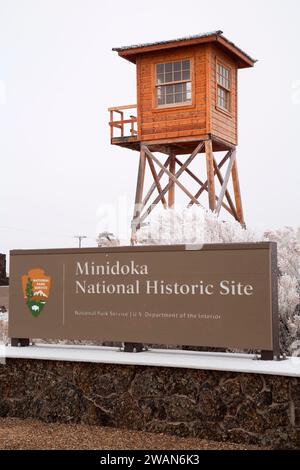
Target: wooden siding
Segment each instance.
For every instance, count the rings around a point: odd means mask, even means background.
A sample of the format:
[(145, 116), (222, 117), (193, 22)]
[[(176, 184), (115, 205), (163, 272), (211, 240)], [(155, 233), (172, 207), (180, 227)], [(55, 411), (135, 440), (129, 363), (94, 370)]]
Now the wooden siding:
[[(169, 139), (181, 137), (201, 136), (207, 134), (207, 71), (207, 46), (197, 46), (158, 52), (154, 54), (146, 54), (137, 58), (137, 92), (139, 140), (144, 141), (162, 139)], [(156, 108), (155, 85), (155, 65), (158, 63), (176, 61), (176, 60), (191, 59), (192, 103), (190, 104), (166, 108)]]
[[(165, 139), (185, 138), (194, 136), (200, 139), (204, 135), (211, 134), (233, 145), (237, 145), (237, 63), (218, 47), (211, 45), (200, 45), (196, 46), (156, 52), (151, 54), (140, 55), (137, 60), (137, 95), (138, 117), (138, 141), (151, 141)], [(162, 108), (156, 107), (155, 72), (155, 65), (159, 63), (187, 59), (191, 59), (192, 100), (191, 104)], [(229, 113), (217, 108), (217, 88), (216, 69), (218, 61), (231, 69), (231, 108)]]
[[(210, 128), (208, 132), (232, 144), (237, 145), (238, 141), (237, 130), (237, 71), (238, 71), (236, 62), (219, 49), (214, 46), (209, 46), (211, 51), (209, 65), (210, 63), (210, 81), (211, 85), (210, 90)], [(218, 62), (231, 69), (231, 102), (230, 113), (220, 110), (217, 106), (217, 64)]]

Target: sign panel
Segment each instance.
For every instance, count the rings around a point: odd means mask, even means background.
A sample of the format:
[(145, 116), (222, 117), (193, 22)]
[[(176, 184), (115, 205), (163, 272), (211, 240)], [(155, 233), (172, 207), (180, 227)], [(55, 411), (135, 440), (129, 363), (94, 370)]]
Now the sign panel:
[(34, 338), (115, 341), (246, 349), (273, 350), (278, 347), (278, 333), (276, 261), (276, 245), (272, 243), (205, 245), (198, 250), (196, 246), (129, 247), (40, 250), (17, 250), (11, 252), (10, 269), (10, 295), (9, 336), (15, 338)]

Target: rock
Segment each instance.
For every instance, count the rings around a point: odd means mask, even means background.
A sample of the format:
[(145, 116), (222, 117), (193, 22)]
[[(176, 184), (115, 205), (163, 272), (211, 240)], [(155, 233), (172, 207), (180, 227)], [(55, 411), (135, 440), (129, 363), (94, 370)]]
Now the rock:
[(235, 373), (156, 367), (117, 365), (72, 362), (17, 359), (8, 359), (6, 364), (0, 367), (0, 416), (11, 416), (23, 418), (36, 418), (49, 422), (79, 423), (167, 433), (179, 436), (189, 436), (221, 441), (227, 441), (276, 448), (300, 448), (300, 405), (299, 401), (300, 379), (254, 374)]

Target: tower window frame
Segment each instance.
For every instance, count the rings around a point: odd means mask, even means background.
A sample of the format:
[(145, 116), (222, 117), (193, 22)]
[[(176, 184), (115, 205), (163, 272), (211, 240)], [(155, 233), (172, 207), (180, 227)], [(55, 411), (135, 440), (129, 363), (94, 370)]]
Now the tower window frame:
[(192, 60), (189, 58), (183, 58), (183, 59), (155, 64), (155, 105), (157, 109), (169, 108), (173, 107), (188, 106), (192, 105), (193, 100), (192, 93)]
[(230, 67), (226, 65), (221, 62), (217, 61), (216, 64), (216, 107), (220, 110), (230, 114), (232, 106), (231, 100), (232, 96), (232, 71)]

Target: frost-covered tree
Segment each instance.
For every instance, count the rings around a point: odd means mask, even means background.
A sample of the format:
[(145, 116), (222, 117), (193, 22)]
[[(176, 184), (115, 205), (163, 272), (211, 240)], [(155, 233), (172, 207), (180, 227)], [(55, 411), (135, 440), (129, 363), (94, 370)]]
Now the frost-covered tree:
[(120, 244), (119, 240), (115, 236), (113, 233), (107, 232), (103, 232), (99, 234), (96, 240), (99, 247), (119, 246)]
[(266, 232), (265, 235), (267, 239), (277, 242), (278, 250), (279, 284), (278, 282), (279, 296), (280, 330), (281, 347), (283, 352), (287, 354), (300, 356), (300, 228), (295, 229), (287, 227), (279, 230)]
[(269, 231), (263, 234), (258, 233), (248, 228), (244, 228), (236, 221), (225, 222), (209, 211), (205, 211), (199, 208), (177, 210), (173, 209), (157, 211), (148, 225), (141, 228), (137, 235), (138, 244), (159, 244), (163, 245), (178, 244), (186, 244), (221, 243), (271, 241), (277, 242), (278, 248), (278, 257), (279, 277), (278, 281), (279, 299), (280, 333), (281, 349), (282, 353), (300, 356), (300, 247), (300, 229), (285, 228), (277, 231)]
[(213, 213), (199, 208), (181, 209), (159, 209), (152, 217), (149, 224), (142, 227), (137, 233), (137, 240), (139, 244), (160, 244), (164, 245), (175, 244), (190, 244), (194, 243), (198, 244), (209, 243), (254, 242), (260, 241), (264, 239), (263, 235), (249, 229), (245, 230), (237, 221), (224, 222)]

